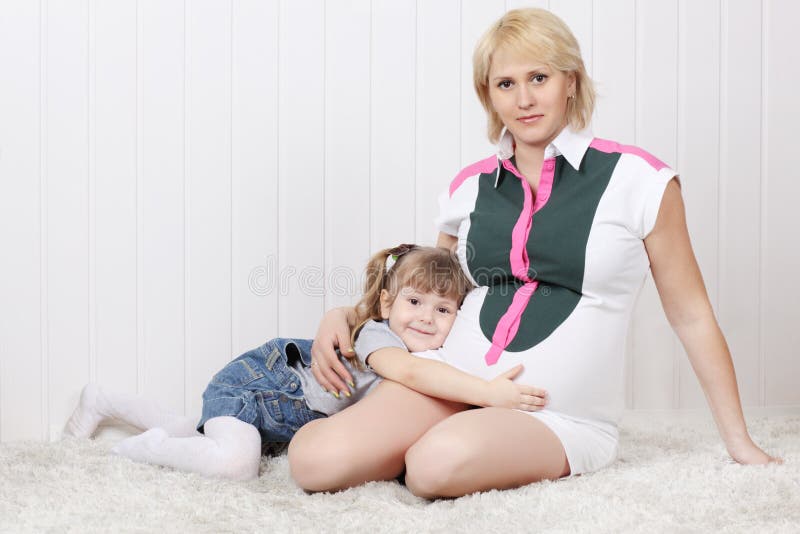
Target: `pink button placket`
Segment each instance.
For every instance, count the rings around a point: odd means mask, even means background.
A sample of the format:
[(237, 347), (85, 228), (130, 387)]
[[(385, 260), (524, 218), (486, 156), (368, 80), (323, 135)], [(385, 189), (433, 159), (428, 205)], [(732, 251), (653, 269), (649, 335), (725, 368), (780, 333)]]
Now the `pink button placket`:
[(535, 201), (527, 181), (508, 159), (503, 160), (503, 167), (519, 179), (524, 193), (523, 208), (512, 232), (512, 245), (510, 253), (510, 262), (513, 275), (524, 283), (516, 292), (508, 309), (499, 320), (492, 338), (492, 344), (485, 356), (486, 365), (495, 365), (502, 353), (514, 339), (519, 329), (521, 317), (539, 284), (538, 280), (531, 279), (528, 275), (530, 264), (526, 246), (532, 227), (533, 215), (545, 205), (551, 194), (555, 167), (555, 158), (546, 158), (543, 163), (537, 194)]

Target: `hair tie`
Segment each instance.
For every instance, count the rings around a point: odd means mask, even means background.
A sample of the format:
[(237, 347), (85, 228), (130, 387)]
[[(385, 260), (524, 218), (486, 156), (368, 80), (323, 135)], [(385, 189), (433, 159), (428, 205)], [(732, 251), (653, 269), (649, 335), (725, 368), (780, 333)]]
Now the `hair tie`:
[(418, 247), (413, 244), (402, 244), (389, 250), (386, 258), (385, 265), (385, 270), (388, 274), (388, 272), (395, 264), (401, 256)]
[(395, 264), (398, 258), (398, 256), (397, 255), (389, 254), (386, 258), (385, 266), (385, 270), (388, 274), (388, 272)]

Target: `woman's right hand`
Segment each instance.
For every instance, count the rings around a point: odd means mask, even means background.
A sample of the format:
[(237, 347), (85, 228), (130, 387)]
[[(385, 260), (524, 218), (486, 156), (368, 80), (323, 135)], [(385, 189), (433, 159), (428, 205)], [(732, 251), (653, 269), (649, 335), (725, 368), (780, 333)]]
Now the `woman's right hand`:
[(512, 380), (523, 370), (523, 365), (519, 364), (488, 382), (488, 389), (487, 406), (515, 409), (526, 411), (537, 411), (542, 409), (547, 401), (547, 394), (545, 390), (529, 385), (516, 383)]
[(336, 351), (337, 347), (345, 357), (353, 357), (355, 353), (350, 342), (350, 327), (348, 323), (346, 308), (334, 308), (324, 315), (312, 344), (311, 353), (312, 357), (311, 370), (315, 378), (324, 389), (338, 398), (342, 395), (350, 396), (350, 389), (347, 384), (355, 388), (352, 377), (340, 360)]

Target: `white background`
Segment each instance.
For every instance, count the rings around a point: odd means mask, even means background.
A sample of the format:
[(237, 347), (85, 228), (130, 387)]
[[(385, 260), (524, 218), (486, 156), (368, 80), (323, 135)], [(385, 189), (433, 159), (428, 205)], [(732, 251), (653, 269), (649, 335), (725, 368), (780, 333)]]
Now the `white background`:
[[(493, 153), (485, 137), (485, 118), (471, 87), (471, 52), (479, 34), (507, 9), (524, 5), (548, 6), (574, 30), (601, 95), (593, 126), (596, 135), (645, 148), (681, 172), (691, 234), (712, 302), (733, 352), (744, 406), (767, 408), (799, 406), (800, 291), (796, 199), (800, 193), (796, 159), (800, 59), (795, 44), (800, 5), (790, 0), (556, 0), (533, 2), (494, 0), (83, 0), (3, 0), (0, 9), (0, 441), (57, 437), (85, 382), (92, 380), (116, 390), (140, 392), (179, 412), (199, 413), (200, 394), (211, 375), (231, 358), (275, 335), (311, 337), (325, 308), (355, 302), (368, 253), (401, 242), (433, 243), (437, 195), (461, 167)], [(652, 282), (648, 281), (638, 306), (629, 343), (628, 408), (640, 410), (701, 408), (705, 402), (685, 356), (664, 318)]]

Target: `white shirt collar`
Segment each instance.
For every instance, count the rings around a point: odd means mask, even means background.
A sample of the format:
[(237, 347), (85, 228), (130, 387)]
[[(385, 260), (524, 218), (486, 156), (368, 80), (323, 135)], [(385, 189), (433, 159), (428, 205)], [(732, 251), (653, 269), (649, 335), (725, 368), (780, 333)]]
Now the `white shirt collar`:
[[(545, 158), (553, 158), (562, 154), (569, 164), (577, 171), (584, 156), (593, 138), (592, 134), (587, 130), (575, 131), (568, 125), (559, 134), (545, 149)], [(497, 156), (499, 160), (498, 171), (495, 183), (496, 188), (499, 177), (499, 170), (502, 161), (511, 158), (514, 154), (514, 142), (513, 137), (507, 129), (503, 128), (497, 147)]]

